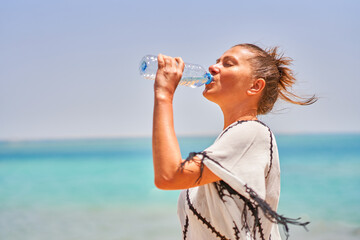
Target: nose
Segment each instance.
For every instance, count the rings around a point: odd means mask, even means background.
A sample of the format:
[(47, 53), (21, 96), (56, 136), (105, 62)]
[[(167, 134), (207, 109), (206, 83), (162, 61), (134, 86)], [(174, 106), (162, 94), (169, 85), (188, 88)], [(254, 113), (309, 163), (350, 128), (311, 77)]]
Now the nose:
[(209, 67), (209, 71), (211, 75), (214, 75), (220, 72), (220, 69), (218, 64), (214, 64)]

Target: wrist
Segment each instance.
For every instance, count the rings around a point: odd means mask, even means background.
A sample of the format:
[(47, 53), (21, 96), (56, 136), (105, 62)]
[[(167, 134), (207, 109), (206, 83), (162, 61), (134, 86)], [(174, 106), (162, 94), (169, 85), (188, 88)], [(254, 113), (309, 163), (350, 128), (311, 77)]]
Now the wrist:
[(158, 102), (171, 103), (172, 103), (173, 99), (173, 94), (167, 92), (161, 91), (155, 91), (154, 94), (154, 100)]

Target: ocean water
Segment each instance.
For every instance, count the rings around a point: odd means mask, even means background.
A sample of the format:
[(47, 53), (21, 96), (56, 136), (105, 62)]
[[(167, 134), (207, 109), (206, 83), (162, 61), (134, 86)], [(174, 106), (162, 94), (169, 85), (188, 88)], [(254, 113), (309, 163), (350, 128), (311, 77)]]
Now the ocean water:
[[(101, 139), (0, 142), (0, 240), (77, 240), (81, 239), (96, 240), (181, 239), (181, 230), (176, 214), (178, 191), (162, 191), (155, 188), (153, 181), (151, 138), (129, 138), (127, 139)], [(290, 239), (360, 239), (360, 135), (278, 135), (277, 140), (280, 155), (282, 188), (278, 212), (289, 217), (300, 217), (305, 221), (310, 221), (309, 232), (298, 226), (290, 227)], [(179, 139), (183, 157), (192, 151), (201, 151), (215, 141), (215, 137), (186, 137)]]

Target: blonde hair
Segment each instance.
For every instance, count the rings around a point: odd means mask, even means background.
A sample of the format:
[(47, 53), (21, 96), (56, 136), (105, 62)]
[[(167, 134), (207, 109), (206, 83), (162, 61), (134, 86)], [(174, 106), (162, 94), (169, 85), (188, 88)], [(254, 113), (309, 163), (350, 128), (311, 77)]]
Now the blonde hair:
[(259, 102), (257, 113), (260, 114), (265, 114), (271, 111), (275, 103), (279, 97), (289, 103), (300, 105), (309, 105), (315, 103), (317, 99), (314, 94), (311, 98), (305, 98), (298, 96), (291, 92), (289, 90), (296, 81), (292, 70), (288, 67), (292, 62), (293, 60), (278, 53), (278, 47), (275, 47), (265, 50), (253, 44), (238, 44), (233, 47), (243, 47), (255, 55), (249, 59), (254, 78), (261, 78), (265, 80), (266, 84)]

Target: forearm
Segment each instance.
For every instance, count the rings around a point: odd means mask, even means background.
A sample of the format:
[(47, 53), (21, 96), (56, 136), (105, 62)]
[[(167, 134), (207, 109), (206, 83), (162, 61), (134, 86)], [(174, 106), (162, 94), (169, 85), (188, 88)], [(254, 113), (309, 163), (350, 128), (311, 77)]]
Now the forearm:
[(182, 160), (181, 154), (178, 142), (176, 136), (174, 127), (173, 116), (173, 111), (172, 98), (165, 98), (155, 93), (154, 109), (153, 122), (153, 137), (152, 141), (153, 147), (153, 163), (154, 167), (155, 183), (157, 187), (161, 188), (165, 188), (174, 181), (180, 164)]

